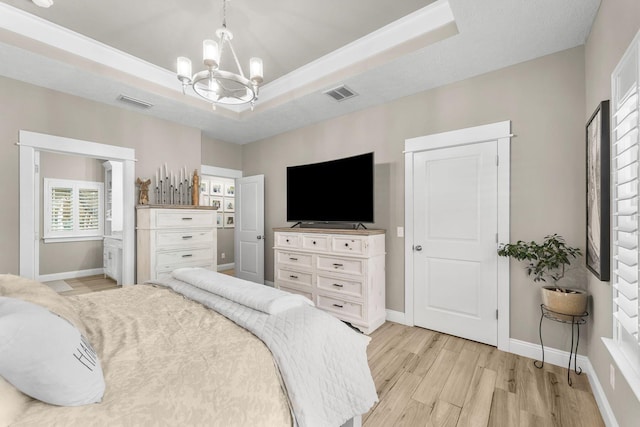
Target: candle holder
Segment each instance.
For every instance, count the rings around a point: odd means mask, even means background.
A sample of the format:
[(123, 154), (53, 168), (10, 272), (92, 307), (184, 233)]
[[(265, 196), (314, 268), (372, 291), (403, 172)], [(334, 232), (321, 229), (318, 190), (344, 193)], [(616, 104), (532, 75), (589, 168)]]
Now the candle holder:
[[(176, 173), (173, 170), (169, 171), (166, 162), (158, 168), (155, 174), (155, 181), (153, 184), (153, 204), (158, 205), (183, 205), (190, 206), (197, 205), (197, 201), (193, 200), (194, 175), (189, 175), (186, 165)], [(194, 173), (197, 178), (197, 169)]]

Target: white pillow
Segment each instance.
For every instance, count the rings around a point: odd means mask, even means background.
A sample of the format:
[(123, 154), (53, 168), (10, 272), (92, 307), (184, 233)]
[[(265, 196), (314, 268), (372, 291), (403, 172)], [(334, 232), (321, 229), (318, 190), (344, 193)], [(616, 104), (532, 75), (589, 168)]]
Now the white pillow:
[(15, 298), (0, 297), (0, 375), (22, 392), (44, 402), (61, 406), (76, 406), (100, 402), (104, 393), (105, 385), (102, 369), (96, 353), (88, 341), (72, 324), (41, 306)]

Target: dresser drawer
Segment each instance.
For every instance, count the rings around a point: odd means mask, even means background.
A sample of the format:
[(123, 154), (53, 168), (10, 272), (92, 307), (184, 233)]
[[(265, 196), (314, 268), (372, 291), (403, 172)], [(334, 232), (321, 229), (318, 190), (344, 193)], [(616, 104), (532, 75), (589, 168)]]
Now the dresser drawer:
[(163, 252), (158, 252), (156, 255), (156, 262), (157, 270), (163, 270), (166, 268), (178, 268), (186, 264), (191, 264), (196, 262), (213, 263), (215, 258), (215, 255), (212, 248), (201, 248), (199, 249), (188, 249)]
[(303, 267), (311, 268), (313, 264), (313, 259), (312, 255), (299, 253), (289, 252), (276, 251), (276, 263), (280, 265), (284, 265), (296, 267), (302, 266)]
[(159, 211), (155, 212), (156, 216), (156, 222), (155, 226), (158, 228), (205, 228), (216, 227), (215, 216), (213, 211), (203, 211), (178, 210), (174, 211)]
[(306, 250), (311, 250), (316, 251), (325, 252), (329, 251), (330, 247), (330, 240), (329, 236), (321, 235), (302, 235), (302, 248)]
[(362, 281), (342, 279), (318, 274), (317, 277), (317, 285), (318, 289), (329, 291), (339, 294), (347, 295), (351, 297), (362, 298), (363, 292), (363, 286)]
[(312, 293), (308, 292), (307, 292), (291, 287), (283, 286), (282, 285), (278, 286), (278, 288), (283, 291), (295, 294), (301, 295), (307, 298), (312, 301), (313, 301)]
[(190, 231), (186, 230), (184, 231), (156, 231), (156, 248), (161, 249), (167, 247), (196, 246), (211, 245), (214, 239), (214, 230), (198, 231)]
[(333, 252), (340, 253), (359, 255), (365, 255), (367, 246), (366, 243), (366, 239), (356, 237), (340, 236), (334, 236), (332, 239), (332, 244), (331, 248)]
[(308, 286), (311, 287), (312, 283), (312, 274), (308, 272), (303, 272), (291, 270), (280, 268), (278, 268), (276, 272), (276, 281), (284, 281), (294, 283), (298, 285)]
[(328, 296), (320, 294), (318, 296), (317, 306), (322, 309), (338, 314), (346, 318), (352, 318), (355, 320), (364, 320), (363, 304), (346, 301)]
[(364, 264), (363, 260), (357, 259), (349, 259), (336, 257), (322, 256), (317, 256), (317, 269), (319, 270), (337, 272), (356, 275), (360, 276), (364, 274)]
[(291, 233), (276, 233), (275, 242), (276, 247), (291, 248), (300, 248), (300, 240), (301, 236), (297, 234)]

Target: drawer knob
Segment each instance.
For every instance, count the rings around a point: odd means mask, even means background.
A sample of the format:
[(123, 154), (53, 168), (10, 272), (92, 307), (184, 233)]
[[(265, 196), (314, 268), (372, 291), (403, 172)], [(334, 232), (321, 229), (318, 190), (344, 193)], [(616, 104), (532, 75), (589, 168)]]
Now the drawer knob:
[(292, 261), (296, 261), (299, 259), (291, 257), (288, 259)]
[(288, 239), (286, 239), (286, 241), (288, 244), (290, 240)]
[(334, 268), (336, 268), (336, 269), (344, 266), (342, 265), (344, 264), (337, 263), (333, 263)]
[(288, 276), (293, 279), (298, 279), (298, 276), (292, 275)]
[(339, 308), (343, 308), (343, 305), (337, 304), (334, 303), (333, 306)]
[(316, 241), (312, 241), (313, 245), (316, 245)]
[(194, 218), (188, 217), (183, 217), (182, 220), (191, 220)]
[(335, 287), (342, 288), (345, 286), (341, 284), (334, 283), (333, 286)]
[(345, 243), (345, 247), (348, 247), (350, 245), (347, 243)]
[(194, 237), (190, 235), (185, 235), (187, 236), (182, 236), (182, 239), (190, 239)]
[(190, 254), (186, 254), (182, 255), (182, 258), (192, 257), (194, 255)]

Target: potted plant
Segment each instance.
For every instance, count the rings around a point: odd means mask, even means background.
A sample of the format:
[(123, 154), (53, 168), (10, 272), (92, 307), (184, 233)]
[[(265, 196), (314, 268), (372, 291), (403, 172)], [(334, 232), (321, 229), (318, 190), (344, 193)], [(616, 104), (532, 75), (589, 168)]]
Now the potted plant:
[(514, 258), (519, 261), (527, 261), (526, 270), (528, 276), (533, 276), (533, 282), (546, 282), (550, 281), (554, 284), (541, 287), (543, 304), (552, 311), (569, 315), (581, 315), (586, 311), (587, 303), (587, 295), (586, 291), (579, 289), (564, 287), (557, 283), (565, 276), (565, 267), (569, 265), (571, 261), (582, 254), (580, 249), (568, 246), (560, 235), (555, 234), (546, 236), (543, 243), (518, 241), (514, 244), (504, 244), (498, 250), (498, 255)]

